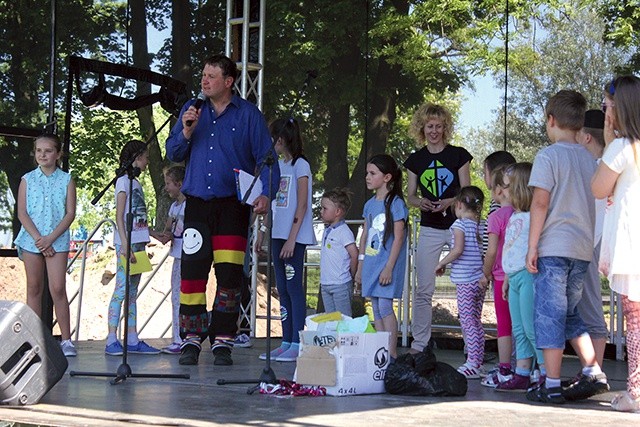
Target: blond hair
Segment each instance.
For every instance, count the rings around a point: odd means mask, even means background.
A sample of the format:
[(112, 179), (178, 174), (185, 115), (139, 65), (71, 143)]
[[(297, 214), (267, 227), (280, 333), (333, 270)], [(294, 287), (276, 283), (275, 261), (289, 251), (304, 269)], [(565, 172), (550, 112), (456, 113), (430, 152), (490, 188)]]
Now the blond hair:
[(408, 133), (416, 142), (416, 146), (420, 147), (424, 146), (426, 139), (424, 132), (424, 126), (429, 120), (438, 119), (442, 121), (444, 129), (443, 136), (443, 141), (446, 145), (451, 138), (453, 131), (453, 120), (450, 112), (445, 107), (430, 103), (426, 103), (419, 107), (414, 114), (410, 124)]
[(510, 178), (509, 187), (509, 194), (512, 207), (517, 211), (524, 212), (529, 212), (532, 200), (533, 194), (531, 187), (528, 185), (532, 167), (531, 162), (519, 162), (505, 168), (504, 174)]

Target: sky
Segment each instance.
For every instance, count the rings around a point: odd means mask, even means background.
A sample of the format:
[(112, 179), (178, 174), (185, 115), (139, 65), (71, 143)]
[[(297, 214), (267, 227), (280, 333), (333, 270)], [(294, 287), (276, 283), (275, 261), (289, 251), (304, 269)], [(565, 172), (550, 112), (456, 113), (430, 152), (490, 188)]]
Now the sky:
[(463, 98), (460, 117), (456, 126), (459, 129), (469, 129), (481, 127), (487, 125), (492, 121), (496, 114), (496, 110), (501, 106), (502, 102), (503, 88), (496, 88), (493, 78), (489, 75), (478, 77), (472, 79), (475, 86), (475, 92), (467, 87), (462, 90)]

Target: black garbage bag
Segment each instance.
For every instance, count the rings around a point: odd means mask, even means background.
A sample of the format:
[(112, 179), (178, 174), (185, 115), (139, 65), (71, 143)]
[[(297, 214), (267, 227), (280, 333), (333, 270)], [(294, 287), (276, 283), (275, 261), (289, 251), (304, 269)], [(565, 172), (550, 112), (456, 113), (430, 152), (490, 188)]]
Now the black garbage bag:
[(423, 352), (416, 354), (406, 354), (400, 357), (386, 369), (385, 386), (387, 393), (396, 394), (420, 396), (464, 396), (467, 391), (467, 379), (454, 368), (446, 363), (438, 362), (430, 349), (426, 348)]

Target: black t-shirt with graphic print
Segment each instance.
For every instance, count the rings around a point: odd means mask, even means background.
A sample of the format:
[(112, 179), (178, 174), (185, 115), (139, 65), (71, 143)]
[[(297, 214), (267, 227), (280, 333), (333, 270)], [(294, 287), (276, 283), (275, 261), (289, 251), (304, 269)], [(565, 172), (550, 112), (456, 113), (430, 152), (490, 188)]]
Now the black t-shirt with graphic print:
[[(433, 154), (429, 152), (426, 146), (411, 154), (404, 163), (405, 168), (417, 175), (417, 183), (423, 197), (427, 198), (432, 201), (455, 197), (460, 189), (458, 170), (473, 158), (467, 150), (457, 146), (448, 145), (439, 153)], [(452, 207), (447, 210), (445, 215), (441, 212), (427, 212), (421, 211), (421, 225), (439, 229), (448, 229), (455, 220), (455, 213)]]

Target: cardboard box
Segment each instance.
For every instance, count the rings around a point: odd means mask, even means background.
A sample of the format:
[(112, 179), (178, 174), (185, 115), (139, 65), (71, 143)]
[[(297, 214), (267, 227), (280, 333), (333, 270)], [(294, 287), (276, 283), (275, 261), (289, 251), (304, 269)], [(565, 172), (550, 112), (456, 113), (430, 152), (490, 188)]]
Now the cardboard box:
[[(388, 348), (389, 332), (365, 333), (348, 333), (309, 331), (300, 331), (301, 355), (298, 359), (296, 382), (307, 385), (324, 385), (305, 381), (312, 374), (312, 379), (329, 378), (335, 378), (335, 385), (326, 385), (327, 395), (340, 396), (385, 393), (384, 380), (390, 358)], [(335, 365), (335, 373), (330, 369), (327, 354), (333, 357)], [(322, 347), (327, 350), (324, 355), (312, 347)], [(312, 359), (322, 359), (322, 364), (313, 364)]]
[(297, 358), (296, 375), (296, 382), (301, 384), (325, 386), (336, 386), (336, 359), (327, 348), (318, 346), (307, 346), (303, 354)]

